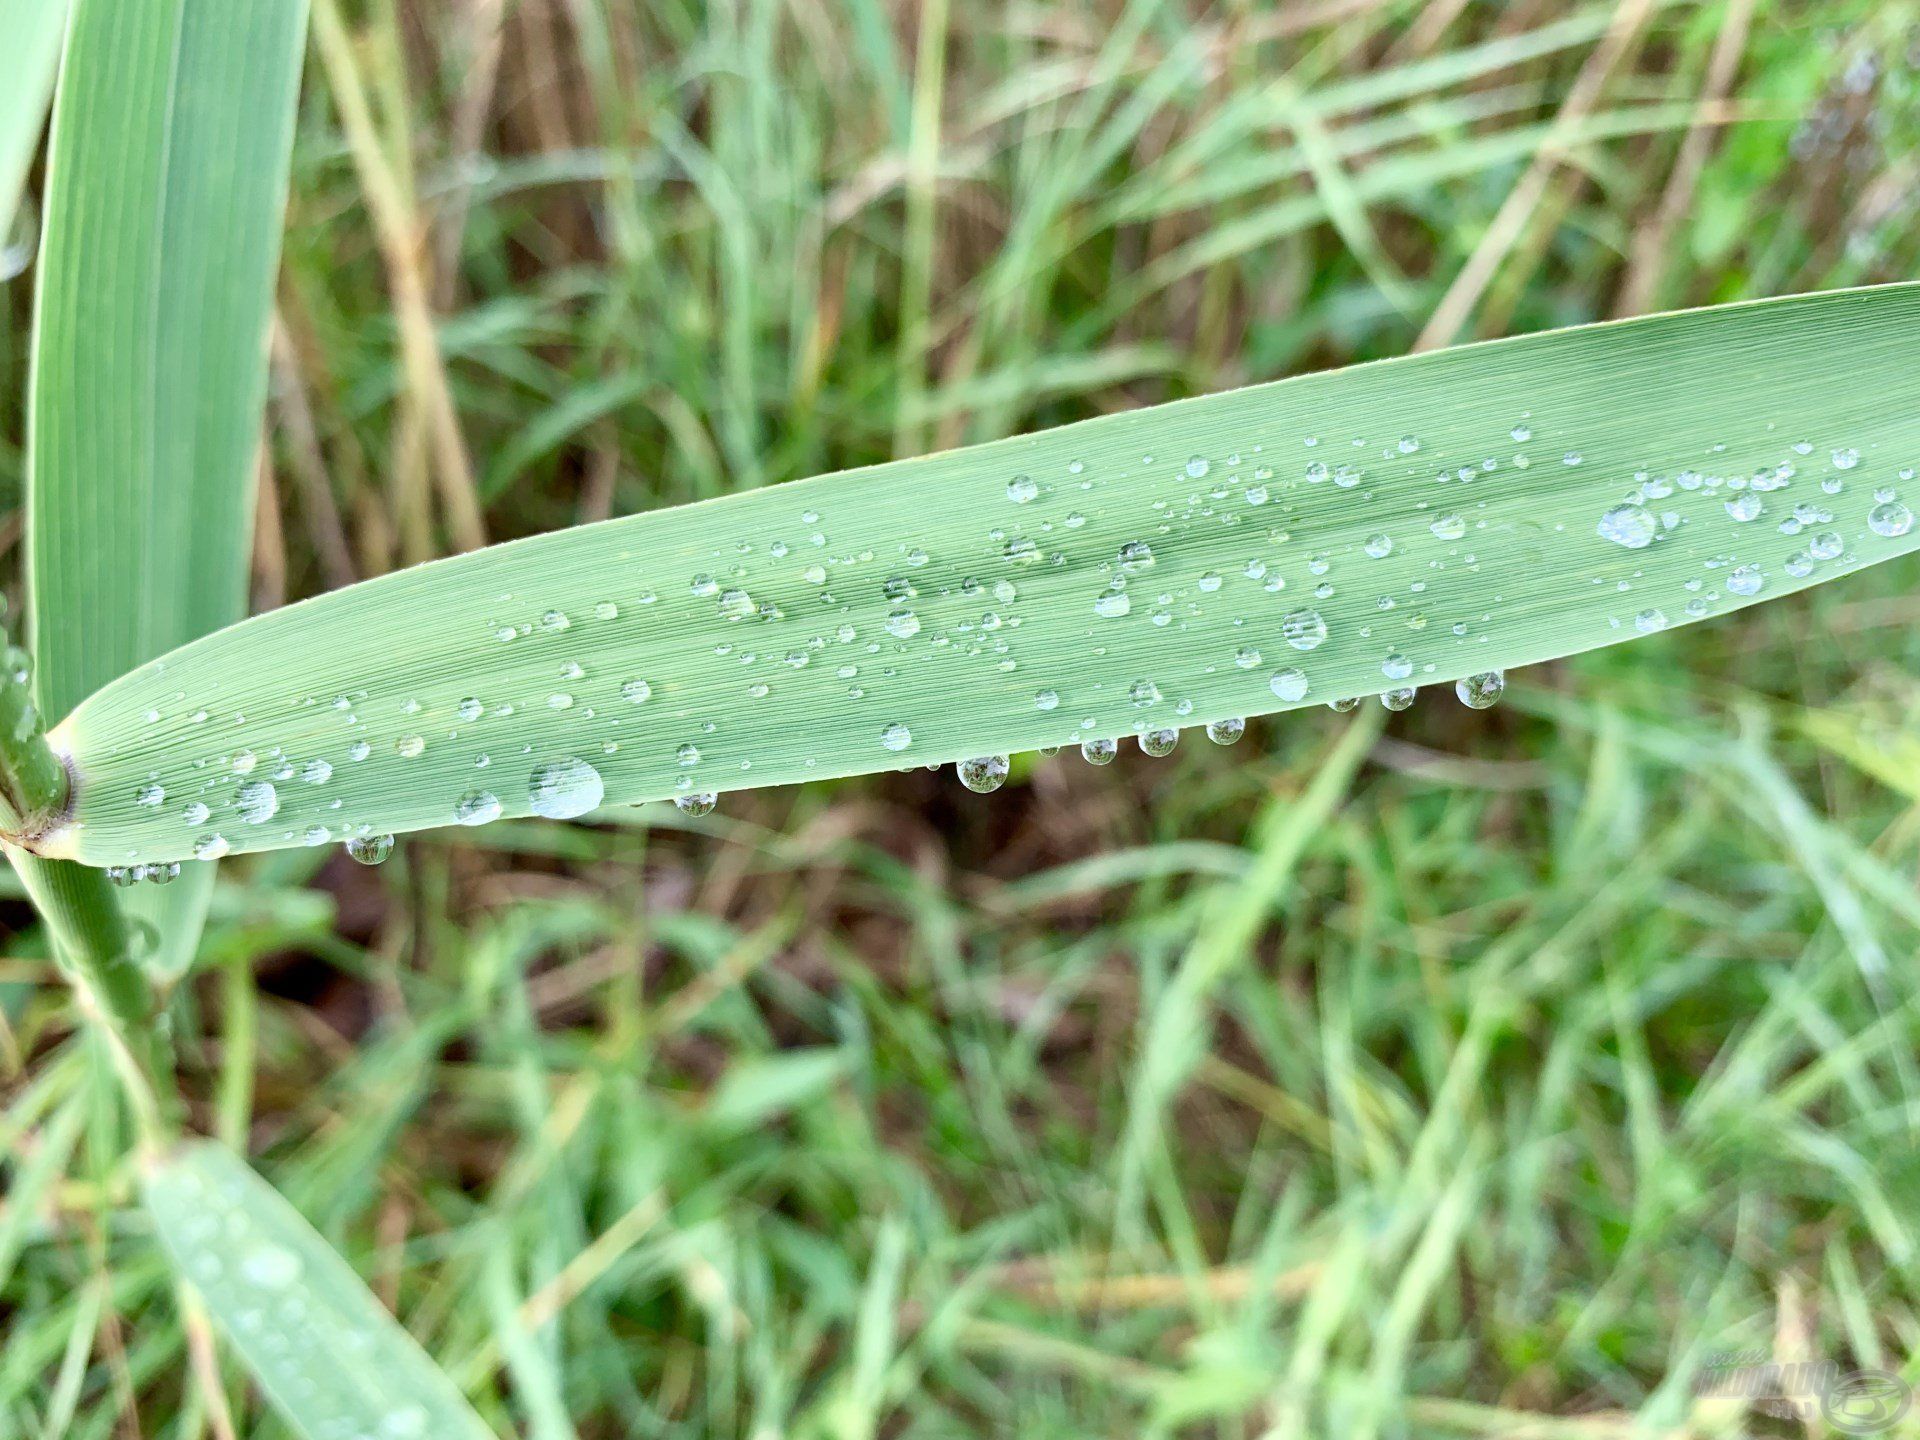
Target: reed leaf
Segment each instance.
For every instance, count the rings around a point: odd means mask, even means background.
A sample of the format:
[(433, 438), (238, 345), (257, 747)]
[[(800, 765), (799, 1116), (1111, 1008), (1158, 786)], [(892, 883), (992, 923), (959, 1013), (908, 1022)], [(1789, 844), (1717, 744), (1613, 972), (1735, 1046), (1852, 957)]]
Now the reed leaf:
[(278, 847), (805, 780), (1135, 734), (1457, 680), (1570, 654), (1788, 594), (1914, 548), (1912, 467), (1920, 463), (1920, 286), (1887, 286), (1650, 317), (1362, 365), (520, 541), (380, 578), (221, 631), (124, 676), (84, 702), (53, 735), (76, 775), (74, 809), (38, 848), (102, 865)]

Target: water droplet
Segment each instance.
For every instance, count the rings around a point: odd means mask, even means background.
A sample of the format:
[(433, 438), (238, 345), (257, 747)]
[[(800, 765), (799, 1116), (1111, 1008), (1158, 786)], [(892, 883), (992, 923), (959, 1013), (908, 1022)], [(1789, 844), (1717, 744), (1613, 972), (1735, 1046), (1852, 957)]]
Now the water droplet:
[(1858, 450), (1849, 447), (1832, 450), (1831, 458), (1834, 468), (1845, 470), (1849, 470), (1856, 467), (1860, 458)]
[(1840, 556), (1844, 548), (1842, 537), (1837, 532), (1827, 531), (1814, 536), (1809, 542), (1808, 551), (1815, 560), (1831, 560)]
[(1309, 682), (1305, 672), (1295, 666), (1274, 672), (1270, 678), (1270, 688), (1277, 697), (1288, 703), (1298, 702), (1306, 696), (1309, 690)]
[(1753, 565), (1742, 565), (1730, 572), (1726, 580), (1726, 587), (1731, 593), (1742, 596), (1750, 596), (1759, 592), (1764, 585), (1764, 576), (1760, 569)]
[(1159, 758), (1169, 755), (1178, 746), (1179, 730), (1169, 728), (1148, 730), (1139, 736), (1139, 745), (1143, 752), (1152, 757)]
[(1017, 504), (1025, 504), (1037, 498), (1040, 486), (1029, 476), (1023, 474), (1015, 476), (1007, 482), (1007, 498)]
[(264, 1243), (244, 1251), (239, 1262), (240, 1273), (248, 1283), (266, 1289), (282, 1289), (298, 1281), (303, 1271), (303, 1264), (295, 1253), (281, 1246)]
[(455, 803), (454, 816), (457, 823), (464, 826), (476, 826), (486, 824), (498, 818), (503, 808), (495, 795), (485, 790), (474, 790), (466, 793)]
[(1296, 650), (1309, 651), (1316, 648), (1328, 638), (1328, 628), (1323, 618), (1317, 611), (1307, 609), (1290, 612), (1283, 617), (1281, 623), (1281, 633), (1287, 644)]
[(183, 809), (182, 815), (188, 825), (198, 825), (205, 822), (211, 814), (209, 806), (203, 802), (197, 800), (188, 803)]
[(1189, 478), (1198, 479), (1204, 478), (1209, 472), (1210, 466), (1209, 461), (1203, 456), (1196, 455), (1188, 459), (1185, 465), (1185, 473)]
[(1461, 539), (1465, 535), (1467, 527), (1465, 520), (1457, 514), (1449, 513), (1436, 518), (1430, 526), (1431, 533), (1440, 539), (1450, 541)]
[(717, 803), (717, 795), (712, 792), (696, 792), (674, 796), (673, 801), (674, 806), (683, 813), (697, 817), (707, 815), (713, 811)]
[(1641, 633), (1654, 633), (1668, 627), (1669, 620), (1662, 610), (1655, 608), (1646, 608), (1637, 613), (1635, 617), (1635, 627)]
[(1532, 429), (1524, 423), (1514, 425), (1510, 431), (1510, 436), (1515, 442), (1524, 443), (1532, 439)]
[(1328, 702), (1328, 708), (1338, 713), (1350, 713), (1358, 708), (1361, 697), (1355, 696), (1341, 698)]
[(1148, 707), (1160, 701), (1161, 693), (1156, 685), (1151, 681), (1143, 679), (1135, 682), (1129, 687), (1129, 701), (1137, 708)]
[(533, 813), (551, 820), (570, 820), (577, 815), (584, 815), (606, 797), (606, 786), (600, 782), (600, 772), (583, 760), (569, 758), (535, 767), (531, 781)]
[(1135, 540), (1124, 543), (1119, 549), (1117, 559), (1119, 564), (1124, 568), (1134, 570), (1143, 570), (1152, 566), (1154, 559), (1150, 546), (1144, 541)]
[(882, 730), (880, 740), (884, 749), (894, 752), (902, 751), (910, 746), (912, 740), (911, 731), (907, 725), (897, 722), (888, 725)]
[(1402, 454), (1410, 455), (1418, 452), (1421, 448), (1420, 441), (1415, 437), (1409, 435), (1401, 438), (1397, 443), (1397, 449)]
[(223, 836), (216, 833), (210, 833), (197, 838), (193, 846), (194, 858), (205, 861), (217, 860), (230, 852), (230, 844)]
[(1604, 513), (1597, 525), (1597, 533), (1603, 538), (1629, 549), (1643, 548), (1652, 543), (1660, 524), (1655, 515), (1640, 505), (1622, 504), (1611, 508)]
[(394, 847), (394, 837), (388, 833), (351, 838), (345, 844), (346, 853), (356, 862), (369, 866), (379, 865), (387, 859)]
[(1387, 679), (1407, 679), (1413, 672), (1412, 662), (1402, 653), (1396, 651), (1391, 653), (1382, 661), (1381, 668), (1382, 673)]
[(1382, 705), (1390, 711), (1405, 711), (1414, 703), (1416, 692), (1413, 687), (1400, 687), (1384, 691), (1380, 697)]
[(1095, 598), (1094, 611), (1103, 618), (1116, 618), (1123, 617), (1130, 613), (1131, 601), (1124, 591), (1110, 590)]
[(900, 639), (907, 639), (917, 634), (921, 627), (917, 617), (913, 612), (904, 610), (891, 613), (885, 622), (885, 627), (889, 633)]
[(395, 748), (397, 754), (403, 758), (416, 758), (424, 752), (425, 746), (424, 738), (418, 735), (411, 735), (400, 738), (396, 743)]
[(1505, 689), (1504, 672), (1496, 670), (1464, 677), (1455, 682), (1455, 692), (1461, 703), (1472, 709), (1481, 710), (1490, 708), (1497, 703)]
[(1758, 494), (1748, 490), (1734, 495), (1723, 502), (1726, 512), (1737, 522), (1749, 522), (1759, 517), (1764, 511), (1764, 503)]
[(1227, 718), (1209, 722), (1205, 728), (1207, 736), (1213, 742), (1220, 745), (1231, 745), (1242, 737), (1246, 729), (1246, 720), (1242, 718)]
[(301, 778), (306, 783), (314, 785), (323, 785), (331, 779), (333, 772), (333, 767), (327, 760), (317, 758), (307, 762), (301, 769)]
[(642, 704), (652, 696), (652, 687), (648, 681), (636, 678), (626, 681), (621, 688), (621, 696), (633, 704)]
[(134, 795), (135, 804), (150, 808), (158, 807), (165, 801), (165, 788), (157, 783), (148, 783), (137, 788)]
[(698, 765), (700, 761), (700, 747), (690, 741), (672, 753), (682, 766)]
[(1116, 757), (1118, 747), (1116, 740), (1109, 738), (1083, 740), (1080, 748), (1082, 756), (1088, 763), (1098, 766), (1107, 765)]
[(279, 808), (277, 791), (272, 783), (267, 781), (253, 781), (241, 786), (236, 793), (236, 801), (242, 820), (250, 824), (261, 824), (272, 818)]
[(1035, 708), (1041, 711), (1050, 711), (1056, 708), (1061, 701), (1057, 691), (1050, 689), (1043, 689), (1035, 693), (1034, 700)]
[(1010, 769), (1010, 758), (1005, 755), (989, 755), (960, 761), (955, 768), (962, 785), (977, 793), (992, 793), (1004, 784)]
[(1913, 513), (1904, 503), (1897, 500), (1888, 500), (1874, 507), (1868, 518), (1869, 528), (1877, 535), (1887, 538), (1896, 538), (1904, 535), (1912, 529), (1914, 521)]
[(1392, 539), (1386, 533), (1377, 533), (1367, 538), (1364, 544), (1364, 552), (1371, 558), (1384, 558), (1390, 554), (1393, 548)]

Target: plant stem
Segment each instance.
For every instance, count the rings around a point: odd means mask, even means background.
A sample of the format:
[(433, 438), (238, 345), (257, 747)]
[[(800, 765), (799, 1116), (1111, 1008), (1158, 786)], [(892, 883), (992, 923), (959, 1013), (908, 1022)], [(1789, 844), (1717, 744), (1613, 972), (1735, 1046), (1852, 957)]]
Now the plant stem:
[(10, 647), (6, 659), (7, 673), (0, 676), (0, 838), (12, 841), (30, 841), (63, 812), (69, 799), (70, 781), (65, 766), (44, 739), (23, 664), (16, 666), (13, 659), (22, 653)]
[(44, 858), (20, 849), (66, 810), (71, 781), (65, 765), (46, 742), (23, 668), (9, 663), (0, 680), (0, 841), (51, 935), (55, 957), (72, 985), (84, 1011), (103, 1031), (122, 1077), (143, 1139), (160, 1142), (175, 1125), (170, 1056), (151, 989), (136, 959), (133, 933), (103, 870)]

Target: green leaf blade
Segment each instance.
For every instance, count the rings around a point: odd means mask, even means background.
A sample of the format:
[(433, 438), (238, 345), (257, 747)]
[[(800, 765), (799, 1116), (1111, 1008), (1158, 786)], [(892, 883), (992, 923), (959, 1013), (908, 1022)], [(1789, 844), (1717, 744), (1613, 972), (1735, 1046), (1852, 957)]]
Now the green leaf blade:
[[(162, 0), (129, 8), (97, 0), (77, 0), (55, 103), (32, 373), (27, 552), (31, 636), (40, 709), (52, 716), (137, 665), (237, 619), (244, 613), (257, 454), (266, 381), (265, 342), (283, 220), (305, 20), (303, 0)], [(161, 941), (148, 963), (169, 971), (185, 967), (208, 903), (212, 869), (194, 866), (174, 887), (128, 895), (128, 909), (153, 926)]]
[[(1538, 662), (1779, 596), (1914, 549), (1920, 533), (1872, 521), (1879, 491), (1907, 487), (1920, 456), (1920, 369), (1911, 358), (1920, 287), (1893, 285), (1594, 326), (1318, 374), (505, 545), (382, 578), (247, 622), (120, 679), (82, 704), (56, 734), (78, 777), (74, 818), (49, 848), (97, 864), (185, 857), (210, 834), (234, 851), (452, 824), (460, 816), (527, 815), (925, 764), (1272, 711)], [(1606, 538), (1603, 516), (1632, 498), (1628, 545)], [(1753, 495), (1764, 513), (1741, 520), (1726, 501)], [(156, 774), (166, 799), (143, 807), (136, 792)], [(1299, 669), (1305, 695), (1273, 677)]]
[(411, 1336), (397, 1324), (348, 1265), (288, 1202), (229, 1150), (208, 1141), (184, 1145), (145, 1176), (144, 1201), (163, 1245), (178, 1271), (194, 1289), (247, 1369), (289, 1424), (311, 1440), (329, 1440), (341, 1435), (491, 1440), (492, 1433)]
[(8, 37), (11, 82), (0, 90), (0, 250), (6, 247), (31, 163), (42, 133), (58, 64), (67, 13), (66, 0), (0, 0), (0, 34)]

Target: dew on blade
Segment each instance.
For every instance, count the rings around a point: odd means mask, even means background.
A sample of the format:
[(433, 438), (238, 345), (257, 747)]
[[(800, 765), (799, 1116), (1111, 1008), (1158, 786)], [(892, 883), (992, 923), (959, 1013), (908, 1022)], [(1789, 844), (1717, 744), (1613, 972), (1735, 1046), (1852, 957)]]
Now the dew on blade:
[(1219, 745), (1231, 745), (1240, 739), (1245, 732), (1247, 721), (1243, 718), (1227, 718), (1209, 722), (1205, 728), (1208, 739)]
[(241, 786), (236, 793), (236, 801), (241, 819), (248, 824), (263, 824), (278, 812), (279, 798), (275, 787), (270, 781), (251, 781)]
[(1281, 632), (1286, 643), (1296, 650), (1309, 651), (1316, 648), (1328, 638), (1328, 628), (1322, 616), (1315, 610), (1306, 609), (1290, 612), (1283, 617), (1281, 623)]
[(911, 731), (907, 725), (898, 722), (887, 725), (881, 732), (880, 743), (886, 750), (895, 752), (902, 751), (909, 747), (912, 741)]
[(1310, 688), (1308, 678), (1304, 671), (1296, 667), (1288, 667), (1271, 674), (1269, 682), (1270, 688), (1275, 696), (1288, 703), (1298, 702), (1306, 696)]
[(1107, 765), (1116, 757), (1118, 746), (1116, 740), (1109, 738), (1100, 738), (1083, 741), (1080, 748), (1082, 756), (1088, 763), (1099, 766)]
[(499, 817), (503, 808), (496, 796), (487, 790), (474, 790), (466, 793), (455, 803), (454, 812), (455, 823), (465, 826), (476, 826), (486, 824)]
[(1461, 703), (1472, 709), (1481, 710), (1490, 708), (1497, 703), (1504, 691), (1505, 685), (1504, 672), (1496, 670), (1464, 677), (1455, 682), (1455, 692)]
[(1177, 746), (1179, 738), (1179, 731), (1171, 728), (1160, 728), (1147, 731), (1140, 735), (1139, 744), (1142, 751), (1149, 756), (1160, 758), (1171, 754)]
[(1603, 514), (1596, 528), (1600, 536), (1628, 549), (1643, 548), (1651, 544), (1659, 528), (1659, 523), (1655, 515), (1642, 506), (1622, 503), (1613, 507)]
[(1902, 502), (1896, 499), (1877, 504), (1868, 516), (1868, 524), (1873, 533), (1884, 538), (1895, 538), (1905, 535), (1912, 529), (1914, 522), (1913, 512)]
[(1382, 705), (1390, 711), (1403, 711), (1411, 707), (1415, 700), (1416, 690), (1412, 687), (1400, 687), (1384, 691), (1380, 697)]
[(345, 843), (345, 851), (357, 863), (369, 866), (379, 865), (387, 859), (394, 848), (395, 840), (391, 834), (377, 834), (349, 839)]
[(693, 816), (705, 816), (715, 809), (717, 802), (717, 794), (710, 792), (698, 792), (678, 795), (673, 798), (673, 803), (680, 812)]
[(587, 813), (599, 805), (604, 797), (604, 786), (599, 772), (590, 764), (577, 758), (569, 757), (537, 766), (530, 777), (530, 804), (535, 814), (552, 819), (568, 819)]
[(992, 793), (1004, 784), (1010, 769), (1009, 756), (1000, 754), (978, 757), (960, 761), (956, 766), (956, 773), (964, 786), (975, 793)]

